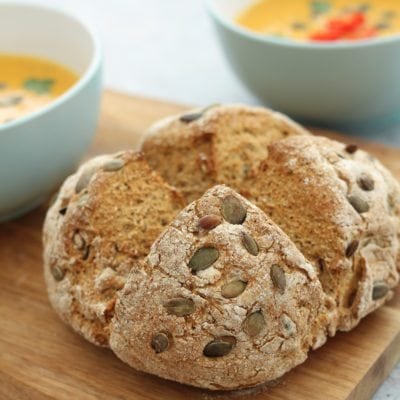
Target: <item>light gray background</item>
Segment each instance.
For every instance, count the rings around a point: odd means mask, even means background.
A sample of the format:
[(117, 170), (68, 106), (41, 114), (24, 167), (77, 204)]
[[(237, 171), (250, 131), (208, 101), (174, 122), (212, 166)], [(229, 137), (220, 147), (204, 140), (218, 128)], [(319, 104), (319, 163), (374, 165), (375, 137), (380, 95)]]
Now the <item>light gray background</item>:
[[(105, 56), (105, 85), (126, 92), (190, 104), (203, 105), (218, 102), (241, 102), (257, 104), (257, 100), (235, 79), (224, 59), (214, 35), (213, 29), (204, 9), (202, 0), (24, 0), (33, 3), (42, 3), (68, 10), (90, 22), (96, 27), (103, 41)], [(400, 400), (400, 363), (374, 397), (375, 400)], [(385, 134), (378, 132), (369, 135), (378, 140), (400, 144), (400, 129), (393, 129)]]

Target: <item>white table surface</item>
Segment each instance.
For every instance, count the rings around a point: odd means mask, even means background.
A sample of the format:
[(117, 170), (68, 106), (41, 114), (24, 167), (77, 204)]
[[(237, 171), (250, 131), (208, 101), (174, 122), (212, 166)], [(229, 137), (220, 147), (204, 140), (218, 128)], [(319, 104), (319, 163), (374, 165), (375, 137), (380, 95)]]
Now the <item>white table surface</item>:
[[(203, 105), (218, 102), (242, 102), (252, 104), (258, 104), (257, 100), (240, 84), (230, 70), (215, 38), (214, 31), (203, 7), (202, 0), (24, 0), (33, 3), (42, 3), (67, 10), (92, 23), (98, 31), (104, 44), (105, 62), (105, 85), (125, 92), (190, 104)], [(375, 395), (373, 400), (400, 400), (400, 363)], [(371, 135), (374, 139), (400, 145), (400, 129), (395, 129), (385, 135), (378, 133)]]

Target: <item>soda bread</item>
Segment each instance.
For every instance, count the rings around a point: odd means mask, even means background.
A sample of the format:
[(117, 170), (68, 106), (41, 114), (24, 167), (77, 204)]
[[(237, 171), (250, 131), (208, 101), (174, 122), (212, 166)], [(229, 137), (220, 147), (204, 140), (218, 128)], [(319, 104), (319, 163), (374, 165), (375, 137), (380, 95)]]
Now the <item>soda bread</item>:
[(253, 386), (278, 377), (305, 360), (309, 349), (318, 347), (325, 343), (327, 332), (335, 314), (334, 304), (325, 296), (313, 268), (285, 234), (260, 210), (226, 186), (216, 186), (186, 208), (161, 235), (151, 248), (143, 269), (133, 268), (123, 289), (119, 294), (111, 327), (110, 346), (120, 358), (135, 368), (169, 379), (204, 388), (224, 390)]
[(360, 319), (380, 306), (393, 295), (391, 289), (398, 285), (399, 275), (397, 270), (399, 254), (400, 190), (398, 182), (378, 161), (363, 151), (326, 138), (309, 136), (289, 138), (270, 145), (268, 157), (262, 164), (258, 173), (243, 185), (242, 192), (272, 218), (293, 241), (313, 265), (326, 293), (335, 300), (340, 314), (339, 330), (350, 330), (359, 323)]
[(244, 181), (256, 171), (260, 162), (266, 158), (268, 153), (267, 146), (274, 141), (293, 135), (309, 135), (306, 130), (282, 114), (260, 107), (251, 107), (240, 105), (218, 105), (202, 110), (196, 110), (181, 115), (168, 118), (157, 123), (146, 133), (141, 147), (150, 166), (161, 174), (164, 179), (172, 185), (180, 189), (188, 203), (202, 196), (207, 189), (219, 183), (225, 184), (239, 191)]
[(113, 314), (116, 292), (124, 286), (126, 275), (138, 262), (146, 256), (154, 240), (183, 207), (183, 199), (177, 191), (168, 185), (154, 172), (150, 170), (142, 155), (127, 151), (114, 155), (97, 157), (86, 163), (64, 183), (55, 202), (48, 212), (44, 227), (44, 257), (45, 275), (50, 301), (62, 319), (68, 323), (88, 340), (100, 346), (108, 346), (108, 326)]
[(241, 106), (217, 106), (164, 120), (150, 129), (142, 144), (144, 155), (127, 151), (90, 160), (65, 182), (55, 202), (48, 212), (44, 227), (44, 268), (50, 301), (62, 319), (92, 343), (110, 347), (120, 358), (136, 368), (172, 380), (210, 389), (235, 389), (253, 386), (278, 377), (305, 360), (309, 349), (319, 347), (338, 330), (351, 330), (365, 316), (391, 298), (393, 289), (399, 282), (400, 187), (394, 177), (374, 158), (353, 146), (314, 136), (281, 115), (264, 109)]

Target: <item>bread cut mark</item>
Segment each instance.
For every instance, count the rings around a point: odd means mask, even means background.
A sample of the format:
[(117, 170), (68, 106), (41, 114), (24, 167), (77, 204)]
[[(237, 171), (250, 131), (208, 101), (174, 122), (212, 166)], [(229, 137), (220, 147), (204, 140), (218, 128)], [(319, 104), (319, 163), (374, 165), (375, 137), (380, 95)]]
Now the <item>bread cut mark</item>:
[[(104, 319), (104, 334), (96, 334), (101, 340), (100, 345), (104, 345), (103, 337), (108, 337), (107, 325), (112, 316), (116, 292), (122, 287), (128, 273), (135, 260), (140, 261), (147, 253), (152, 242), (173, 217), (178, 213), (184, 203), (178, 192), (162, 181), (148, 166), (141, 155), (127, 151), (115, 156), (102, 156), (88, 162), (72, 177), (68, 179), (61, 191), (61, 198), (69, 195), (79, 189), (77, 194), (73, 194), (66, 213), (61, 224), (50, 228), (51, 221), (47, 221), (47, 230), (53, 230), (57, 233), (55, 241), (63, 241), (63, 254), (76, 262), (67, 272), (71, 280), (71, 294), (77, 303), (74, 309), (66, 309), (61, 312), (69, 315), (70, 324), (78, 317), (77, 310), (90, 310), (93, 315), (87, 324), (96, 326), (96, 318)], [(53, 298), (63, 297), (62, 288), (48, 281)], [(97, 338), (91, 337), (89, 328), (85, 327), (85, 332), (80, 332), (94, 343)], [(98, 311), (105, 308), (105, 316), (99, 316)], [(111, 268), (116, 276), (104, 273)], [(80, 201), (85, 195), (85, 203)], [(86, 170), (87, 176), (82, 183)], [(147, 207), (146, 202), (152, 205)]]
[(209, 110), (199, 118), (188, 123), (179, 122), (180, 116), (156, 123), (146, 134), (141, 146), (150, 165), (156, 170), (170, 183), (183, 191), (187, 202), (197, 199), (208, 189), (216, 184), (227, 184), (240, 192), (242, 188), (241, 183), (254, 173), (260, 162), (267, 157), (267, 144), (291, 135), (305, 135), (310, 134), (301, 127), (278, 114), (266, 109), (233, 105), (231, 106), (219, 106)]

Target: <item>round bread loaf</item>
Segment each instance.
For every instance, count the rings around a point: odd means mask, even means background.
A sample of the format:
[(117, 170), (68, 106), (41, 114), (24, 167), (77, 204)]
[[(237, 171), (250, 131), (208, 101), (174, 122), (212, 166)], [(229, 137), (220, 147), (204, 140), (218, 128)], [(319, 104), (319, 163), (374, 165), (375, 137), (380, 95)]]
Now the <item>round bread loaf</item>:
[[(375, 159), (356, 147), (313, 136), (282, 115), (262, 108), (238, 106), (216, 106), (163, 120), (151, 128), (142, 144), (145, 155), (128, 151), (92, 159), (67, 179), (46, 218), (44, 229), (44, 251), (45, 277), (51, 303), (63, 320), (92, 343), (110, 347), (123, 360), (137, 369), (186, 384), (217, 390), (226, 390), (250, 387), (275, 379), (304, 361), (310, 348), (316, 349), (338, 330), (350, 330), (365, 316), (391, 298), (393, 289), (399, 282), (400, 187), (394, 177)], [(223, 182), (233, 187), (213, 186)], [(183, 196), (168, 184), (176, 186)]]
[(109, 322), (113, 315), (116, 292), (123, 287), (128, 272), (146, 256), (154, 240), (183, 207), (183, 200), (177, 191), (165, 183), (155, 172), (151, 171), (141, 155), (127, 151), (113, 155), (96, 157), (79, 168), (77, 173), (68, 178), (62, 187), (56, 200), (48, 212), (44, 227), (44, 257), (45, 275), (50, 301), (62, 319), (91, 342), (101, 346), (108, 346)]
[(284, 233), (260, 210), (228, 187), (216, 186), (181, 212), (154, 244), (142, 268), (133, 268), (124, 287), (119, 293), (111, 328), (110, 347), (121, 359), (137, 369), (179, 382), (210, 389), (226, 390), (254, 386), (282, 375), (306, 359), (308, 350), (323, 345), (332, 325), (337, 325), (334, 305), (323, 292), (315, 271)]
[(259, 173), (246, 181), (242, 188), (242, 192), (272, 218), (292, 240), (314, 266), (325, 292), (335, 300), (340, 314), (339, 330), (350, 330), (366, 315), (380, 306), (393, 295), (391, 289), (398, 285), (399, 277), (398, 271), (399, 243), (400, 188), (397, 181), (377, 160), (355, 146), (343, 144), (323, 137), (304, 136), (289, 138), (270, 145), (268, 159), (262, 163)]
[(266, 158), (268, 145), (273, 142), (292, 135), (305, 135), (309, 134), (306, 130), (281, 114), (261, 107), (250, 107), (239, 105), (223, 105), (194, 111), (160, 121), (150, 128), (143, 138), (142, 149), (150, 166), (161, 174), (166, 181), (180, 190), (188, 203), (197, 199), (208, 189), (216, 184), (225, 184), (236, 190), (240, 190), (244, 181), (256, 171), (261, 161)]

